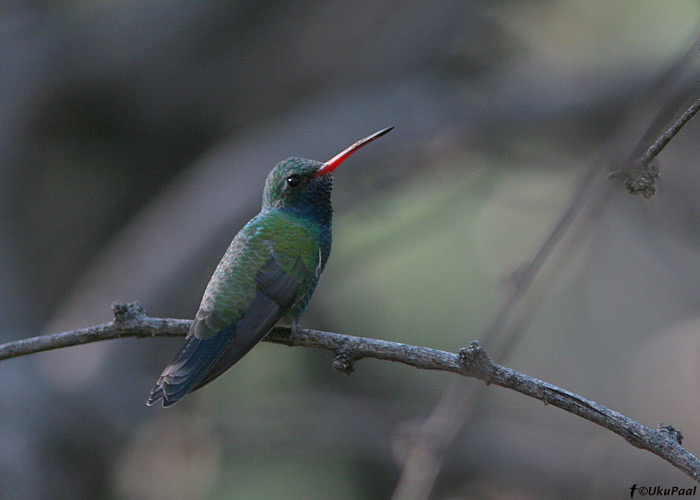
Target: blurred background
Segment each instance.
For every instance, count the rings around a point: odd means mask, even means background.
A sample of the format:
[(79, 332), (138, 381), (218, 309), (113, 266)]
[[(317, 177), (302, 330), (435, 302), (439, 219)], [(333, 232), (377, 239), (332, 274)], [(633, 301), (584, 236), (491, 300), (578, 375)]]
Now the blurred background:
[[(697, 1), (400, 1), (256, 2), (234, 1), (4, 1), (0, 11), (0, 342), (108, 322), (112, 301), (140, 301), (151, 316), (192, 318), (210, 275), (233, 235), (259, 208), (264, 178), (275, 163), (291, 155), (326, 160), (361, 137), (391, 124), (395, 130), (346, 162), (336, 173), (334, 251), (302, 326), (456, 351), (476, 338), (502, 363), (595, 400), (654, 428), (660, 421), (680, 428), (690, 452), (700, 452), (700, 121), (691, 122), (660, 156), (660, 192), (650, 201), (628, 195), (604, 178), (631, 154), (647, 129), (646, 147), (698, 95), (700, 6)], [(632, 484), (692, 487), (692, 481), (661, 459), (584, 420), (502, 388), (373, 360), (360, 361), (352, 377), (333, 370), (331, 353), (262, 343), (225, 376), (168, 410), (144, 405), (156, 377), (182, 343), (180, 339), (124, 339), (0, 362), (0, 499), (419, 499), (626, 498)], [(404, 466), (430, 414), (437, 418), (434, 481), (407, 477)], [(563, 235), (553, 250), (530, 264), (557, 226)]]

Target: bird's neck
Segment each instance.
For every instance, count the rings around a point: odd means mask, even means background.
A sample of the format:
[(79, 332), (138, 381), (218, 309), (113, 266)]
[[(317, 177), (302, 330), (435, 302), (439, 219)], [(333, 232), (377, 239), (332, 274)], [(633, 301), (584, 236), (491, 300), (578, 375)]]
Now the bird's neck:
[(295, 199), (284, 199), (275, 201), (269, 204), (264, 201), (263, 206), (263, 210), (277, 210), (303, 220), (305, 223), (317, 226), (321, 230), (330, 229), (332, 222), (332, 205), (331, 201), (332, 177), (328, 176), (325, 180), (324, 184), (320, 184), (311, 189), (307, 189), (301, 196)]
[(306, 224), (316, 226), (321, 230), (332, 227), (332, 207), (329, 201), (328, 203), (301, 204), (293, 206), (284, 206), (277, 208), (282, 212), (301, 220)]

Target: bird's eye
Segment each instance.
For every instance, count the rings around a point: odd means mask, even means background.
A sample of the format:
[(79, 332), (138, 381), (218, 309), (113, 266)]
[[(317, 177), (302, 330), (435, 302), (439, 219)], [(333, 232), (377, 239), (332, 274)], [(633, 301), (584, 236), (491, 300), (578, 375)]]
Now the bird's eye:
[(286, 180), (287, 184), (292, 188), (296, 187), (300, 184), (301, 180), (299, 176), (297, 175), (290, 175)]

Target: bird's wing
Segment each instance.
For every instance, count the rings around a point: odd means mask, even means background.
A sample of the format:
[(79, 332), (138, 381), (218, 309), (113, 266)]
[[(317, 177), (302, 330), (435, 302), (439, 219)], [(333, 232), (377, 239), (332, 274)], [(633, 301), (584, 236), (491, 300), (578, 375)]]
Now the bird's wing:
[[(289, 310), (297, 299), (297, 292), (301, 283), (293, 274), (287, 274), (280, 266), (277, 260), (273, 256), (260, 272), (257, 279), (259, 292), (251, 305), (236, 326), (236, 333), (231, 339), (218, 360), (192, 390), (199, 389), (226, 371), (238, 361), (271, 330), (285, 312)], [(299, 257), (296, 262), (297, 269), (304, 264)]]
[[(242, 247), (246, 234), (243, 230), (235, 239), (211, 280), (184, 346), (175, 358), (164, 370), (152, 391), (148, 401), (149, 406), (161, 398), (165, 407), (172, 405), (186, 394), (201, 387), (221, 374), (234, 364), (267, 334), (284, 313), (289, 310), (297, 299), (300, 286), (308, 275), (314, 273), (307, 268), (316, 261), (306, 263), (302, 256), (304, 248), (291, 252), (286, 248), (281, 249), (275, 240), (260, 239), (254, 247)], [(299, 236), (299, 229), (286, 227), (281, 239), (291, 231)], [(233, 260), (229, 254), (237, 256)]]

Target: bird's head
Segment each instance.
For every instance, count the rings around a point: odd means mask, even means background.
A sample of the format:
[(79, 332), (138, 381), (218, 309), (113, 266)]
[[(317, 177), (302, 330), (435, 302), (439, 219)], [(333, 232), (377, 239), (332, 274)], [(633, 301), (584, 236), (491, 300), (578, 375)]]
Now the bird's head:
[(348, 157), (358, 149), (377, 138), (389, 132), (394, 127), (390, 127), (379, 131), (357, 142), (325, 163), (297, 157), (291, 157), (277, 164), (269, 174), (266, 181), (263, 198), (263, 210), (278, 209), (286, 210), (303, 215), (327, 216), (329, 220), (332, 212), (330, 200), (333, 182), (332, 172)]

